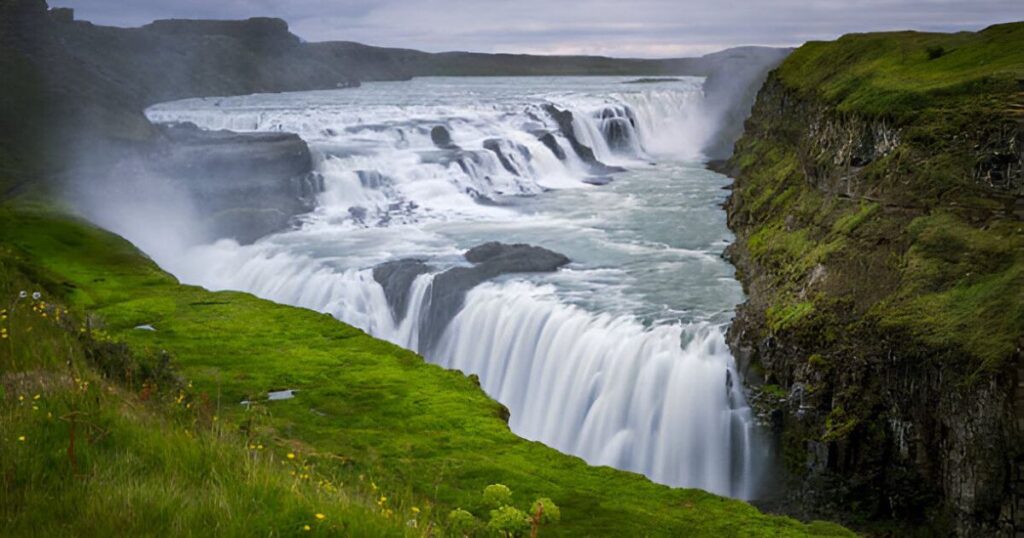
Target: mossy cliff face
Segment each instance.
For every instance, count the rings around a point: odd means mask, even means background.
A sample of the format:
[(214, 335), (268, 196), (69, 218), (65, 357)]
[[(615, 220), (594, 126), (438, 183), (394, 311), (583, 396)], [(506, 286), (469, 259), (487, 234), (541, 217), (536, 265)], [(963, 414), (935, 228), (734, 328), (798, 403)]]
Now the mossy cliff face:
[(976, 34), (866, 34), (802, 46), (767, 79), (728, 167), (737, 179), (726, 209), (738, 241), (728, 250), (750, 299), (738, 310), (729, 340), (754, 391), (753, 400), (776, 434), (785, 491), (776, 491), (771, 505), (801, 515), (831, 515), (875, 530), (892, 523), (924, 529), (924, 533), (1010, 536), (1024, 529), (1021, 417), (1024, 413), (1024, 367), (1021, 360), (1024, 331), (1024, 164), (1024, 23), (992, 27)]

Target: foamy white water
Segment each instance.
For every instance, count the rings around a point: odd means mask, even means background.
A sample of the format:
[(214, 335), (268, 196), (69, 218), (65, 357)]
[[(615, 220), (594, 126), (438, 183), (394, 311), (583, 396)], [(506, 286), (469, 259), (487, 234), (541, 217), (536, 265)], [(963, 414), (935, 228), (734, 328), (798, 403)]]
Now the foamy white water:
[[(243, 247), (229, 240), (151, 255), (184, 281), (216, 289), (241, 289), (272, 300), (327, 312), (372, 334), (422, 352), (432, 362), (479, 375), (484, 390), (510, 408), (512, 431), (596, 463), (644, 473), (655, 481), (745, 498), (754, 494), (759, 466), (756, 430), (722, 332), (742, 294), (731, 269), (718, 255), (731, 238), (720, 206), (727, 179), (704, 169), (696, 159), (711, 127), (703, 123), (700, 79), (636, 86), (622, 84), (624, 78), (430, 79), (372, 84), (353, 90), (190, 100), (160, 105), (147, 111), (154, 121), (191, 121), (207, 129), (298, 132), (310, 145), (325, 183), (316, 211), (304, 218), (301, 227)], [(573, 263), (556, 273), (505, 276), (472, 289), (434, 346), (426, 348), (421, 332), (434, 274), (465, 263), (461, 252), (484, 241), (525, 242), (564, 253)], [(405, 312), (394, 312), (372, 270), (380, 262), (420, 258), (435, 269), (411, 282)], [(597, 174), (562, 133), (544, 106), (551, 104), (573, 113), (573, 135), (602, 162), (627, 167), (610, 185), (586, 185)], [(443, 125), (459, 150), (440, 150), (431, 139), (431, 129)]]

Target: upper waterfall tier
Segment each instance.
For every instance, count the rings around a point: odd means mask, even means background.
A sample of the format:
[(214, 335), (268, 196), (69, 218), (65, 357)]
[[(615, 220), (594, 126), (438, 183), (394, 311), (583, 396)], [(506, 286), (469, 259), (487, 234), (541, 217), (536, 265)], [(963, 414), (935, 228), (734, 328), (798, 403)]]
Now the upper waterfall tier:
[[(318, 151), (320, 171), (328, 178), (317, 215), (335, 225), (343, 221), (360, 226), (378, 226), (460, 216), (480, 216), (492, 212), (479, 204), (491, 205), (502, 196), (538, 194), (546, 189), (606, 183), (620, 165), (647, 161), (664, 154), (690, 158), (699, 156), (701, 130), (692, 127), (700, 122), (701, 80), (692, 78), (636, 89), (607, 80), (589, 92), (566, 92), (554, 80), (534, 79), (515, 91), (498, 89), (497, 94), (483, 100), (471, 81), (441, 82), (442, 87), (452, 83), (443, 99), (433, 96), (399, 105), (424, 85), (438, 85), (438, 81), (413, 81), (407, 85), (371, 84), (344, 92), (323, 92), (189, 100), (155, 106), (146, 113), (156, 122), (189, 122), (210, 130), (296, 132)], [(484, 82), (479, 89), (493, 93), (493, 82)]]

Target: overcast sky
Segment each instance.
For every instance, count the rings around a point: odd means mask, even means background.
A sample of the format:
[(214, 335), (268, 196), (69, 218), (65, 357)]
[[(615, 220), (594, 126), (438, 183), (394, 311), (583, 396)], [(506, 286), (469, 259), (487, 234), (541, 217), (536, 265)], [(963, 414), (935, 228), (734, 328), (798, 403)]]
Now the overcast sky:
[(526, 0), (51, 0), (51, 5), (76, 8), (76, 18), (117, 26), (138, 26), (159, 18), (245, 18), (253, 16), (275, 16), (288, 20), (294, 33), (309, 41), (344, 40), (433, 51), (458, 50), (552, 54), (598, 54), (615, 56), (652, 57), (697, 55), (737, 45), (793, 46), (813, 39), (831, 39), (845, 33), (882, 30), (909, 29), (932, 31), (976, 30), (994, 23), (1024, 20), (1024, 0)]

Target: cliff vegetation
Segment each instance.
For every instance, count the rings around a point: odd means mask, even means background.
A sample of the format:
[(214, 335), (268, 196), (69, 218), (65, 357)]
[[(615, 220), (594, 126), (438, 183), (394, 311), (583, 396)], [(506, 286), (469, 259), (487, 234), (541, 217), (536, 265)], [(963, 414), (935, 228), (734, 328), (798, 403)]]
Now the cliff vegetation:
[(1015, 418), (1022, 404), (1017, 384), (1024, 330), (1024, 23), (997, 25), (976, 33), (932, 34), (911, 32), (849, 35), (832, 42), (813, 42), (800, 47), (768, 78), (729, 166), (738, 178), (727, 210), (739, 241), (729, 250), (749, 294), (730, 335), (750, 378), (768, 383), (759, 398), (762, 411), (774, 424), (791, 487), (813, 501), (791, 509), (797, 513), (845, 513), (851, 522), (908, 521), (936, 532), (981, 535), (1020, 530), (1020, 432)]

